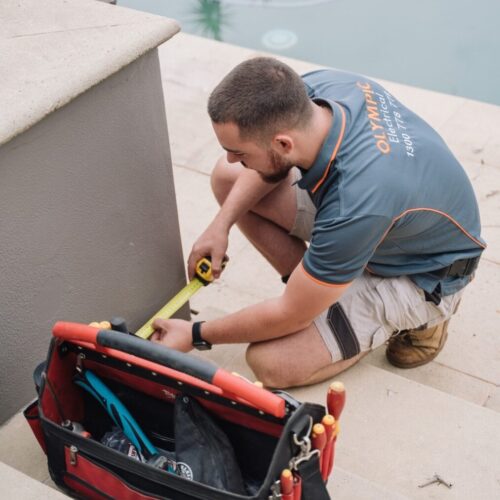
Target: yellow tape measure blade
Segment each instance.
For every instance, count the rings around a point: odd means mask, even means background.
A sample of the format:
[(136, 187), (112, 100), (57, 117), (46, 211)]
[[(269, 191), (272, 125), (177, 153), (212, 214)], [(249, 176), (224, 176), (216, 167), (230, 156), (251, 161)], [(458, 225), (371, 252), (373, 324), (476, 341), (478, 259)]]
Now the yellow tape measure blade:
[(184, 305), (198, 290), (204, 286), (202, 282), (199, 279), (195, 278), (187, 285), (182, 289), (161, 309), (142, 326), (135, 334), (135, 335), (147, 340), (153, 334), (152, 322), (157, 318), (168, 319)]

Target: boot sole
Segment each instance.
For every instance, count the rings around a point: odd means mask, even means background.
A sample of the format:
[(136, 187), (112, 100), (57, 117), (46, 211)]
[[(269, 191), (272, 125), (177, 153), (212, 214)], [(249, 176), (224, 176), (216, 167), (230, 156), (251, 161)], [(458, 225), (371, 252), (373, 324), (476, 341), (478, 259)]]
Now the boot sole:
[(390, 359), (387, 349), (386, 352), (386, 358), (392, 365), (402, 369), (409, 369), (421, 366), (428, 363), (436, 358), (443, 348), (446, 342), (448, 334), (447, 330), (448, 324), (449, 319), (445, 324), (443, 334), (441, 338), (439, 347), (434, 354), (430, 357), (418, 362), (410, 364), (401, 363), (395, 360)]

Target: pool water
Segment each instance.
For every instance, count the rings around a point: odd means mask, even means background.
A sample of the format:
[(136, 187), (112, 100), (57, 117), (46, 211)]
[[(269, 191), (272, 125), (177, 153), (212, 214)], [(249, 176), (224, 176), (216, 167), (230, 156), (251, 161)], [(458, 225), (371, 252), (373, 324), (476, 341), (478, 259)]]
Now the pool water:
[(185, 32), (218, 39), (233, 44), (304, 60), (318, 64), (361, 73), (371, 76), (488, 102), (500, 105), (500, 0), (381, 0), (377, 2), (370, 0), (226, 0), (219, 2), (212, 0), (119, 0), (117, 4), (177, 19)]

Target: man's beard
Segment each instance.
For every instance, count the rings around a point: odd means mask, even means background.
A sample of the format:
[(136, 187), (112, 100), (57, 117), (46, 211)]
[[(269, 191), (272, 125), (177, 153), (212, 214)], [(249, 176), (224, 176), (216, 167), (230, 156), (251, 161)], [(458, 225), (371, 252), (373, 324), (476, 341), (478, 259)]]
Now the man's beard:
[(287, 161), (281, 156), (273, 151), (270, 151), (268, 154), (270, 164), (274, 172), (273, 174), (266, 175), (259, 172), (260, 177), (266, 182), (271, 184), (275, 184), (280, 182), (287, 177), (289, 172), (294, 165)]

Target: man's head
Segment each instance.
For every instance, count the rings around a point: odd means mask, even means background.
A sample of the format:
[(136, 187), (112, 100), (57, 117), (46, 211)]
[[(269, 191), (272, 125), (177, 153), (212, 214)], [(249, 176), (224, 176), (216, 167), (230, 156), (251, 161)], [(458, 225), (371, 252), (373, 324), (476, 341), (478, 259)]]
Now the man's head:
[(272, 58), (259, 57), (244, 62), (235, 67), (216, 87), (209, 98), (208, 111), (219, 141), (228, 153), (228, 162), (240, 162), (245, 166), (259, 172), (264, 180), (276, 182), (284, 178), (292, 166), (296, 164), (295, 145), (294, 138), (296, 133), (304, 130), (311, 120), (313, 110), (303, 82), (299, 75), (284, 63)]

